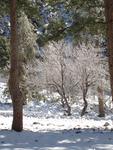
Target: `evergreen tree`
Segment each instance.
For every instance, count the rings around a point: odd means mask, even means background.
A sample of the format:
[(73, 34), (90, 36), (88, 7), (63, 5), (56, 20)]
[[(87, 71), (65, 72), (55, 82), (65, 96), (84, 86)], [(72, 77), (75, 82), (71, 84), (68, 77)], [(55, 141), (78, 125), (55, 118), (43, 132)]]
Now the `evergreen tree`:
[(11, 67), (10, 71), (9, 88), (10, 92), (12, 101), (13, 101), (13, 122), (12, 129), (13, 129), (17, 131), (21, 131), (23, 128), (23, 116), (22, 111), (23, 113), (23, 108), (22, 106), (26, 99), (25, 82), (25, 78), (24, 80), (25, 74), (24, 70), (25, 66), (25, 63), (27, 63), (27, 60), (31, 58), (33, 55), (35, 50), (36, 42), (35, 44), (36, 38), (35, 34), (33, 34), (33, 30), (32, 26), (29, 22), (26, 15), (22, 12), (21, 11), (20, 17), (19, 15), (17, 19), (16, 5), (16, 1), (14, 1), (11, 6), (12, 6), (11, 11)]
[(0, 60), (0, 68), (1, 70), (5, 68), (7, 65), (8, 67), (9, 61), (9, 50), (10, 52), (9, 47), (9, 40), (6, 38), (1, 36), (0, 39), (0, 57), (1, 55)]
[(29, 92), (26, 84), (27, 76), (26, 69), (28, 61), (32, 61), (30, 60), (35, 56), (36, 50), (37, 49), (38, 51), (38, 47), (36, 43), (36, 34), (34, 32), (34, 28), (33, 26), (28, 19), (25, 13), (23, 12), (21, 12), (18, 18), (18, 26), (17, 24), (18, 28), (17, 29), (18, 43), (17, 45), (19, 53), (19, 71), (20, 85), (21, 91), (23, 95), (23, 102), (25, 105), (27, 98), (28, 92)]

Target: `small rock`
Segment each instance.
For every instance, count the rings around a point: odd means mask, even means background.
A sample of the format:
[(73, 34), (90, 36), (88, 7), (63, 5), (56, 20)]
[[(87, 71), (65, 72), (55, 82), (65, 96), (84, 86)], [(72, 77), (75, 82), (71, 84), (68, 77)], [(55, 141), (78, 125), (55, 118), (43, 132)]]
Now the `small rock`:
[(38, 122), (33, 122), (33, 124), (38, 124)]
[(108, 122), (105, 122), (104, 126), (106, 127), (110, 125)]
[(81, 128), (79, 127), (74, 129), (81, 130)]

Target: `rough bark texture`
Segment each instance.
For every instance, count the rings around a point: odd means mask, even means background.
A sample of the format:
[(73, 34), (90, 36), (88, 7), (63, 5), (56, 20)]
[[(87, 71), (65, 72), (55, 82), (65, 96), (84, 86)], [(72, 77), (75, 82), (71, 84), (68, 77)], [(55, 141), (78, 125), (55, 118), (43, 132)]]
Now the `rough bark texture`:
[(99, 115), (97, 116), (101, 117), (105, 117), (104, 105), (103, 98), (103, 92), (102, 87), (99, 86), (97, 90), (98, 90), (98, 94), (99, 108)]
[(108, 52), (109, 67), (110, 79), (111, 88), (112, 100), (113, 102), (113, 0), (104, 0), (105, 6), (105, 14), (107, 25), (106, 24), (107, 30), (107, 38)]
[(9, 85), (9, 89), (13, 105), (13, 116), (12, 129), (16, 131), (22, 131), (23, 129), (23, 110), (22, 106), (23, 108), (22, 94), (19, 87), (19, 72), (18, 61), (19, 57), (18, 59), (19, 54), (18, 56), (17, 41), (16, 24), (16, 0), (11, 0), (10, 3), (10, 9), (11, 25), (11, 39), (10, 43), (11, 47), (11, 66), (10, 70)]

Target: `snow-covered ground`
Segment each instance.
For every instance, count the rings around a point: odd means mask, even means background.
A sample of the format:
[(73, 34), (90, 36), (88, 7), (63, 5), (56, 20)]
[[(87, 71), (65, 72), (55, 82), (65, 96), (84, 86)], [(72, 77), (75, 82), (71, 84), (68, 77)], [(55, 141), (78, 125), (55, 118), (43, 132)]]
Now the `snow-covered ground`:
[[(62, 108), (58, 102), (54, 103), (49, 101), (50, 102), (41, 102), (43, 101), (37, 102), (31, 102), (26, 106), (24, 106), (24, 131), (20, 133), (16, 132), (10, 130), (12, 122), (12, 105), (9, 103), (3, 103), (3, 99), (2, 92), (4, 85), (5, 87), (4, 83), (0, 83), (0, 92), (1, 90), (0, 97), (2, 103), (0, 103), (0, 150), (113, 150), (113, 120), (112, 122), (113, 117), (112, 112), (107, 113), (105, 118), (101, 118), (97, 117), (98, 113), (96, 105), (96, 101), (95, 100), (95, 105), (91, 105), (88, 109), (88, 113), (84, 116), (81, 119), (80, 115), (81, 107), (78, 103), (73, 104), (72, 107), (72, 116), (64, 116), (64, 113)], [(93, 106), (93, 109), (89, 109), (92, 108)]]

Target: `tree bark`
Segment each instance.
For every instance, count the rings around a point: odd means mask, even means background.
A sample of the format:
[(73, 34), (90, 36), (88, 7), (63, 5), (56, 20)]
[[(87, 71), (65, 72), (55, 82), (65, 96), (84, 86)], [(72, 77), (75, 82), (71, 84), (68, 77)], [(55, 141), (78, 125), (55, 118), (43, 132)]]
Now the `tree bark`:
[(101, 117), (105, 117), (104, 105), (103, 98), (103, 92), (102, 87), (98, 86), (97, 91), (98, 91), (98, 95), (99, 107), (99, 115), (97, 116)]
[(86, 99), (86, 97), (88, 89), (83, 89), (83, 96), (84, 106), (81, 113), (81, 116), (85, 115), (88, 105), (88, 103)]
[(105, 8), (105, 14), (107, 25), (106, 23), (107, 38), (108, 55), (109, 66), (110, 80), (111, 89), (112, 101), (113, 103), (113, 0), (104, 0)]
[(64, 67), (62, 63), (61, 65), (61, 77), (62, 81), (61, 79), (62, 83), (61, 87), (62, 93), (62, 97), (61, 95), (62, 103), (64, 106), (65, 108), (66, 106), (66, 111), (65, 109), (66, 115), (70, 116), (71, 114), (71, 108), (66, 97), (66, 95), (64, 85)]
[(12, 130), (18, 131), (22, 131), (23, 129), (23, 103), (22, 94), (19, 87), (19, 65), (18, 63), (19, 57), (17, 45), (17, 27), (16, 10), (16, 0), (11, 0), (10, 3), (10, 16), (11, 22), (10, 20), (11, 24), (11, 38), (10, 42), (11, 50), (11, 56), (10, 60), (11, 65), (10, 70), (9, 85), (9, 89), (13, 105), (13, 115)]
[(64, 95), (64, 100), (65, 102), (64, 106), (65, 104), (64, 108), (66, 105), (66, 111), (65, 109), (67, 116), (71, 116), (71, 108), (66, 97)]

